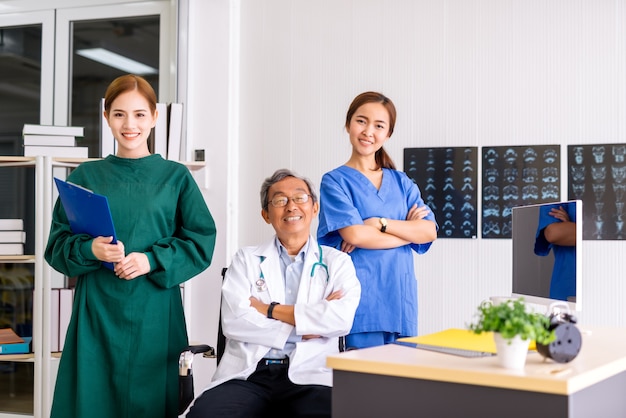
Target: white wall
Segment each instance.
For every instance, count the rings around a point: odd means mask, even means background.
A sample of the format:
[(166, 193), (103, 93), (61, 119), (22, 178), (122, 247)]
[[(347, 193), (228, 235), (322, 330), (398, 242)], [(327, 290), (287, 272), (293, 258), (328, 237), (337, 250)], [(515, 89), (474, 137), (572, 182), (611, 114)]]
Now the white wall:
[[(262, 240), (273, 232), (261, 219), (258, 192), (262, 180), (278, 168), (289, 167), (319, 183), (323, 173), (347, 161), (350, 147), (343, 126), (346, 108), (355, 95), (366, 90), (380, 90), (394, 100), (399, 112), (396, 130), (386, 149), (401, 168), (404, 148), (413, 147), (613, 143), (626, 143), (626, 74), (626, 2), (613, 0), (571, 0), (565, 1), (503, 0), (320, 0), (311, 2), (288, 0), (189, 0), (189, 136), (194, 148), (208, 149), (208, 200), (219, 227), (215, 261), (205, 277), (196, 280), (193, 316), (192, 339), (213, 341), (220, 267), (229, 261), (233, 249)], [(427, 333), (450, 327), (462, 327), (470, 320), (477, 304), (487, 296), (511, 294), (511, 240), (479, 239), (439, 239), (427, 254), (415, 257), (419, 289), (419, 333)], [(626, 289), (622, 282), (624, 241), (584, 242), (583, 312), (578, 316), (584, 324), (626, 326), (626, 312), (619, 304), (626, 299)], [(236, 54), (229, 57), (229, 46)]]
[[(229, 215), (229, 188), (237, 187), (229, 184), (229, 160), (236, 161), (236, 156), (230, 155), (229, 144), (237, 141), (229, 138), (229, 106), (232, 101), (229, 97), (230, 68), (229, 63), (229, 14), (229, 0), (212, 1), (192, 0), (185, 2), (179, 24), (188, 44), (187, 78), (186, 91), (180, 94), (186, 96), (187, 122), (187, 159), (193, 159), (193, 149), (204, 149), (207, 162), (207, 167), (193, 174), (202, 187), (209, 207), (217, 226), (217, 242), (211, 267), (191, 281), (191, 315), (187, 316), (190, 342), (209, 344), (215, 347), (219, 312), (221, 277), (221, 269), (226, 266), (230, 255), (226, 249), (228, 224), (234, 217)], [(197, 359), (194, 366), (196, 378), (194, 382), (197, 390), (207, 384), (215, 370), (215, 360)]]

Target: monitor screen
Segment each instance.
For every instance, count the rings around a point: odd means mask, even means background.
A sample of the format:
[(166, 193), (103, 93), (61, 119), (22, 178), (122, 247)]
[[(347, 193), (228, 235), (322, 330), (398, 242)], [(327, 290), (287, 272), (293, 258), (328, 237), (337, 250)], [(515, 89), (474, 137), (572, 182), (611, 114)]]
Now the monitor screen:
[(582, 201), (577, 200), (512, 207), (512, 248), (513, 252), (512, 291), (514, 297), (523, 297), (529, 302), (548, 306), (556, 301), (565, 302), (572, 311), (581, 311), (581, 294), (582, 230)]

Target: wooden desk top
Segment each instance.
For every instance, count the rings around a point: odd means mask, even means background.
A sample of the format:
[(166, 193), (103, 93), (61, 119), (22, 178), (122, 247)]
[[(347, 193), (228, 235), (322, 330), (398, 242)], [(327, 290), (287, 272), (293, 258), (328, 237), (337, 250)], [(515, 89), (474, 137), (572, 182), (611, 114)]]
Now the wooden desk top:
[(583, 339), (581, 351), (575, 359), (568, 363), (558, 363), (544, 358), (537, 352), (529, 352), (524, 370), (518, 371), (505, 369), (499, 366), (496, 357), (468, 358), (392, 344), (383, 346), (350, 351), (327, 357), (327, 366), (336, 370), (456, 383), (486, 386), (565, 395), (569, 395), (620, 373), (626, 370), (626, 328), (587, 328), (579, 326)]

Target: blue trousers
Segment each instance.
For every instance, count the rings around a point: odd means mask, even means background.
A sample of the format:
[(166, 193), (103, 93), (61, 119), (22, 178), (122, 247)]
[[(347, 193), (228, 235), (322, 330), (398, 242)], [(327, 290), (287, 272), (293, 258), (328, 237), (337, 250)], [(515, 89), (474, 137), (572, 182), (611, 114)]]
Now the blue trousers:
[(361, 333), (355, 333), (347, 335), (345, 339), (346, 350), (355, 349), (359, 349), (384, 345), (392, 343), (402, 336), (397, 333), (383, 332), (365, 332)]
[(288, 377), (288, 365), (266, 365), (261, 361), (255, 372), (246, 380), (231, 380), (206, 391), (196, 399), (186, 418), (243, 418), (282, 417), (286, 418), (301, 417), (314, 418), (331, 417), (331, 396), (332, 388), (320, 385), (297, 385), (291, 382)]

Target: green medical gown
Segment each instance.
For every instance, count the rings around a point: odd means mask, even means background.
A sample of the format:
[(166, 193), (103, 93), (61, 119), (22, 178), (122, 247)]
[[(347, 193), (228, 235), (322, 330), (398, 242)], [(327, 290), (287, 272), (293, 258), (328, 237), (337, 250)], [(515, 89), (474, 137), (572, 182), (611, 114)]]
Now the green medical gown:
[(52, 267), (70, 277), (77, 277), (72, 315), (60, 362), (52, 408), (52, 418), (108, 418), (177, 417), (177, 395), (178, 356), (188, 342), (179, 285), (208, 268), (213, 255), (216, 233), (215, 224), (198, 187), (187, 168), (180, 164), (162, 159), (159, 154), (137, 159), (125, 159), (110, 155), (106, 159), (83, 163), (70, 174), (68, 180), (108, 197), (118, 240), (124, 243), (126, 253), (143, 252), (149, 257), (151, 272), (129, 281), (120, 279), (96, 259), (91, 250), (91, 237), (83, 234), (73, 235), (60, 201), (56, 202), (45, 258)]

